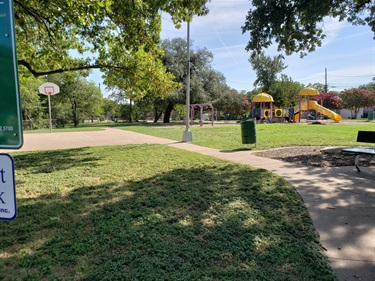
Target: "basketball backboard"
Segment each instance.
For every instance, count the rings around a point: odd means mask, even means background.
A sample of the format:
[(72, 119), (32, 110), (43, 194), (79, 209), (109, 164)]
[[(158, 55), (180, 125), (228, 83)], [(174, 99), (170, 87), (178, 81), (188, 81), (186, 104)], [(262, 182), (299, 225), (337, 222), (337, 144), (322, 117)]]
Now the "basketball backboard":
[(48, 82), (43, 84), (39, 87), (39, 93), (44, 94), (48, 96), (54, 95), (60, 92), (59, 86), (53, 83)]

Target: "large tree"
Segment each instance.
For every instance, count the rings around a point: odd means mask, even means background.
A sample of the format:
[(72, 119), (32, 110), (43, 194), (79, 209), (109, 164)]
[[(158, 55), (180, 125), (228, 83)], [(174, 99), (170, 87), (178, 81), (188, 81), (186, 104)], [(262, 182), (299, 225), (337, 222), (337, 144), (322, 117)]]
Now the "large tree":
[[(103, 69), (109, 75), (116, 71), (123, 76), (130, 76), (132, 81), (139, 79), (147, 80), (152, 85), (156, 79), (158, 86), (162, 85), (161, 80), (170, 80), (169, 76), (164, 76), (165, 70), (162, 65), (156, 62), (158, 49), (157, 45), (160, 39), (161, 25), (161, 11), (171, 14), (173, 22), (178, 26), (184, 21), (191, 19), (192, 15), (203, 15), (208, 12), (205, 6), (207, 0), (184, 1), (178, 0), (139, 0), (135, 1), (123, 0), (112, 1), (108, 0), (14, 0), (18, 62), (20, 66), (24, 66), (35, 76), (41, 76), (61, 72), (97, 68)], [(139, 71), (147, 69), (153, 70), (157, 75), (139, 77)]]
[(352, 114), (352, 119), (357, 119), (358, 111), (359, 113), (360, 108), (364, 108), (374, 106), (373, 101), (374, 103), (373, 94), (373, 93), (364, 89), (354, 88), (352, 89), (346, 90), (341, 93), (340, 97), (342, 101), (342, 107), (346, 109), (351, 110)]
[(318, 101), (321, 101), (322, 105), (323, 106), (329, 109), (334, 110), (340, 109), (342, 108), (341, 99), (339, 95), (337, 93), (333, 92), (322, 92), (317, 98)]
[(326, 92), (326, 86), (328, 86), (321, 83), (310, 83), (306, 86), (309, 87), (311, 87), (316, 89), (317, 91), (321, 93)]
[[(363, 85), (359, 86), (360, 89), (364, 89), (370, 92), (369, 95), (369, 106), (371, 107), (375, 107), (375, 82), (370, 82), (370, 83)], [(375, 81), (375, 78), (374, 78), (371, 80)]]
[(311, 52), (315, 50), (317, 46), (321, 46), (322, 41), (325, 37), (324, 26), (324, 17), (331, 17), (337, 18), (341, 21), (346, 20), (355, 25), (361, 24), (362, 25), (367, 24), (371, 27), (373, 32), (375, 32), (375, 5), (373, 0), (340, 0), (332, 1), (310, 0), (298, 0), (290, 1), (268, 0), (264, 1), (256, 0), (252, 0), (252, 7), (249, 11), (244, 25), (242, 28), (243, 33), (250, 32), (250, 39), (245, 49), (251, 51), (253, 55), (259, 53), (265, 48), (267, 48), (276, 42), (279, 51), (283, 50), (288, 55), (297, 52), (302, 56), (306, 55), (306, 52)]
[[(53, 82), (59, 85), (60, 89), (60, 93), (54, 96), (53, 99), (56, 104), (63, 104), (62, 108), (67, 108), (68, 104), (70, 108), (71, 117), (75, 126), (77, 126), (82, 119), (86, 117), (90, 118), (102, 116), (102, 94), (99, 88), (92, 82), (87, 81), (85, 77), (79, 74), (81, 72), (73, 72), (75, 73), (63, 74), (57, 74), (49, 76), (49, 81)], [(56, 107), (53, 112), (53, 113), (58, 114)]]
[(360, 85), (359, 88), (364, 89), (370, 91), (375, 91), (375, 82), (371, 82), (363, 85)]
[[(174, 81), (181, 86), (165, 98), (166, 105), (164, 113), (164, 122), (168, 123), (174, 106), (179, 103), (185, 103), (186, 97), (186, 79), (188, 62), (187, 61), (187, 41), (181, 38), (175, 38), (161, 41), (160, 47), (164, 50), (163, 63), (169, 72), (173, 74), (175, 78)], [(212, 67), (213, 54), (205, 48), (195, 50), (190, 47), (190, 65), (191, 69), (190, 84), (191, 90), (190, 97), (191, 103), (203, 103), (208, 102), (215, 89), (213, 85), (219, 81), (225, 80), (224, 76), (216, 72)]]
[(298, 94), (300, 90), (305, 86), (298, 82), (293, 81), (291, 78), (285, 75), (281, 75), (281, 78), (273, 83), (270, 88), (268, 92), (273, 98), (275, 102), (274, 101), (275, 106), (282, 107), (294, 107), (298, 102)]
[(250, 57), (249, 61), (251, 64), (253, 69), (256, 73), (257, 77), (254, 82), (254, 86), (261, 86), (263, 92), (268, 92), (270, 88), (277, 80), (279, 75), (286, 67), (283, 61), (283, 55), (273, 56), (275, 57), (266, 56), (264, 52), (260, 52), (262, 53)]
[(103, 98), (102, 102), (102, 106), (103, 116), (105, 120), (109, 119), (110, 120), (114, 120), (114, 118), (118, 118), (120, 115), (120, 109), (119, 111), (120, 106), (118, 102), (109, 98)]
[(20, 92), (22, 103), (21, 102), (22, 110), (22, 118), (24, 122), (24, 128), (30, 129), (34, 129), (39, 127), (42, 122), (43, 118), (43, 111), (42, 104), (38, 90), (39, 86), (44, 82), (40, 79), (33, 77), (29, 73), (21, 72), (19, 73), (20, 87)]
[(251, 106), (249, 102), (246, 97), (246, 93), (244, 92), (239, 93), (237, 90), (233, 89), (226, 85), (221, 85), (221, 89), (220, 94), (213, 102), (214, 107), (216, 111), (217, 116), (219, 117), (225, 114), (231, 116), (232, 119), (237, 119), (240, 115), (243, 119), (249, 111)]

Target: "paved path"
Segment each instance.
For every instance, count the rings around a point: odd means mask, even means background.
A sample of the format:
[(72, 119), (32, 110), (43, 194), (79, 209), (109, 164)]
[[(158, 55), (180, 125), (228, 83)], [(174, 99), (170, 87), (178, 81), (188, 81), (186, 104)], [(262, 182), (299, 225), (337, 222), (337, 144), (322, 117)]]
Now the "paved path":
[(212, 156), (226, 160), (266, 169), (283, 177), (293, 185), (302, 197), (319, 234), (321, 243), (333, 269), (340, 281), (362, 280), (375, 281), (375, 168), (363, 168), (363, 173), (357, 173), (355, 167), (336, 167), (328, 168), (308, 167), (255, 156), (251, 151), (225, 151), (203, 147), (191, 144), (154, 137), (118, 129), (109, 128), (102, 131), (63, 133), (25, 134), (24, 146), (19, 151), (46, 150), (108, 145), (135, 144), (153, 143), (166, 145), (177, 148)]

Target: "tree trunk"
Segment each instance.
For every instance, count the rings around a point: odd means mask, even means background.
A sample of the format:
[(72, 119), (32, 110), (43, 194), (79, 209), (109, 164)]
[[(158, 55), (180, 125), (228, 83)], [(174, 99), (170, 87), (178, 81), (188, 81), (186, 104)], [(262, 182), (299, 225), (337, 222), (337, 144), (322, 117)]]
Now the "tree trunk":
[(355, 108), (354, 111), (354, 116), (352, 116), (352, 119), (357, 119), (360, 108)]
[(73, 100), (72, 103), (72, 113), (73, 117), (74, 127), (77, 127), (79, 123), (78, 117), (77, 114), (77, 104), (76, 100)]
[(174, 108), (174, 104), (169, 103), (166, 109), (165, 110), (164, 118), (163, 119), (163, 123), (170, 123), (170, 119), (173, 108)]
[(157, 123), (161, 116), (163, 112), (164, 111), (160, 111), (159, 114), (156, 108), (155, 110), (154, 117), (154, 123)]

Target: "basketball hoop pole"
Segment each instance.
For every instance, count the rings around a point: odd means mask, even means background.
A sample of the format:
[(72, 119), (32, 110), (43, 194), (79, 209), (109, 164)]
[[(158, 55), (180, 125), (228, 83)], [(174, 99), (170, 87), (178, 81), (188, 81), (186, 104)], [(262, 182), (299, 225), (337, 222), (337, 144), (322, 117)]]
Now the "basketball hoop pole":
[(51, 115), (52, 117), (51, 112), (51, 103), (50, 99), (51, 101), (50, 96), (52, 95), (48, 94), (48, 98), (49, 114), (49, 119), (50, 133), (52, 133), (52, 119)]
[(53, 95), (57, 94), (61, 91), (60, 90), (59, 86), (53, 83), (48, 82), (43, 84), (39, 87), (39, 93), (42, 94), (47, 95), (48, 97), (49, 118), (49, 120), (50, 133), (52, 133), (52, 122), (51, 105), (51, 101), (50, 96)]

